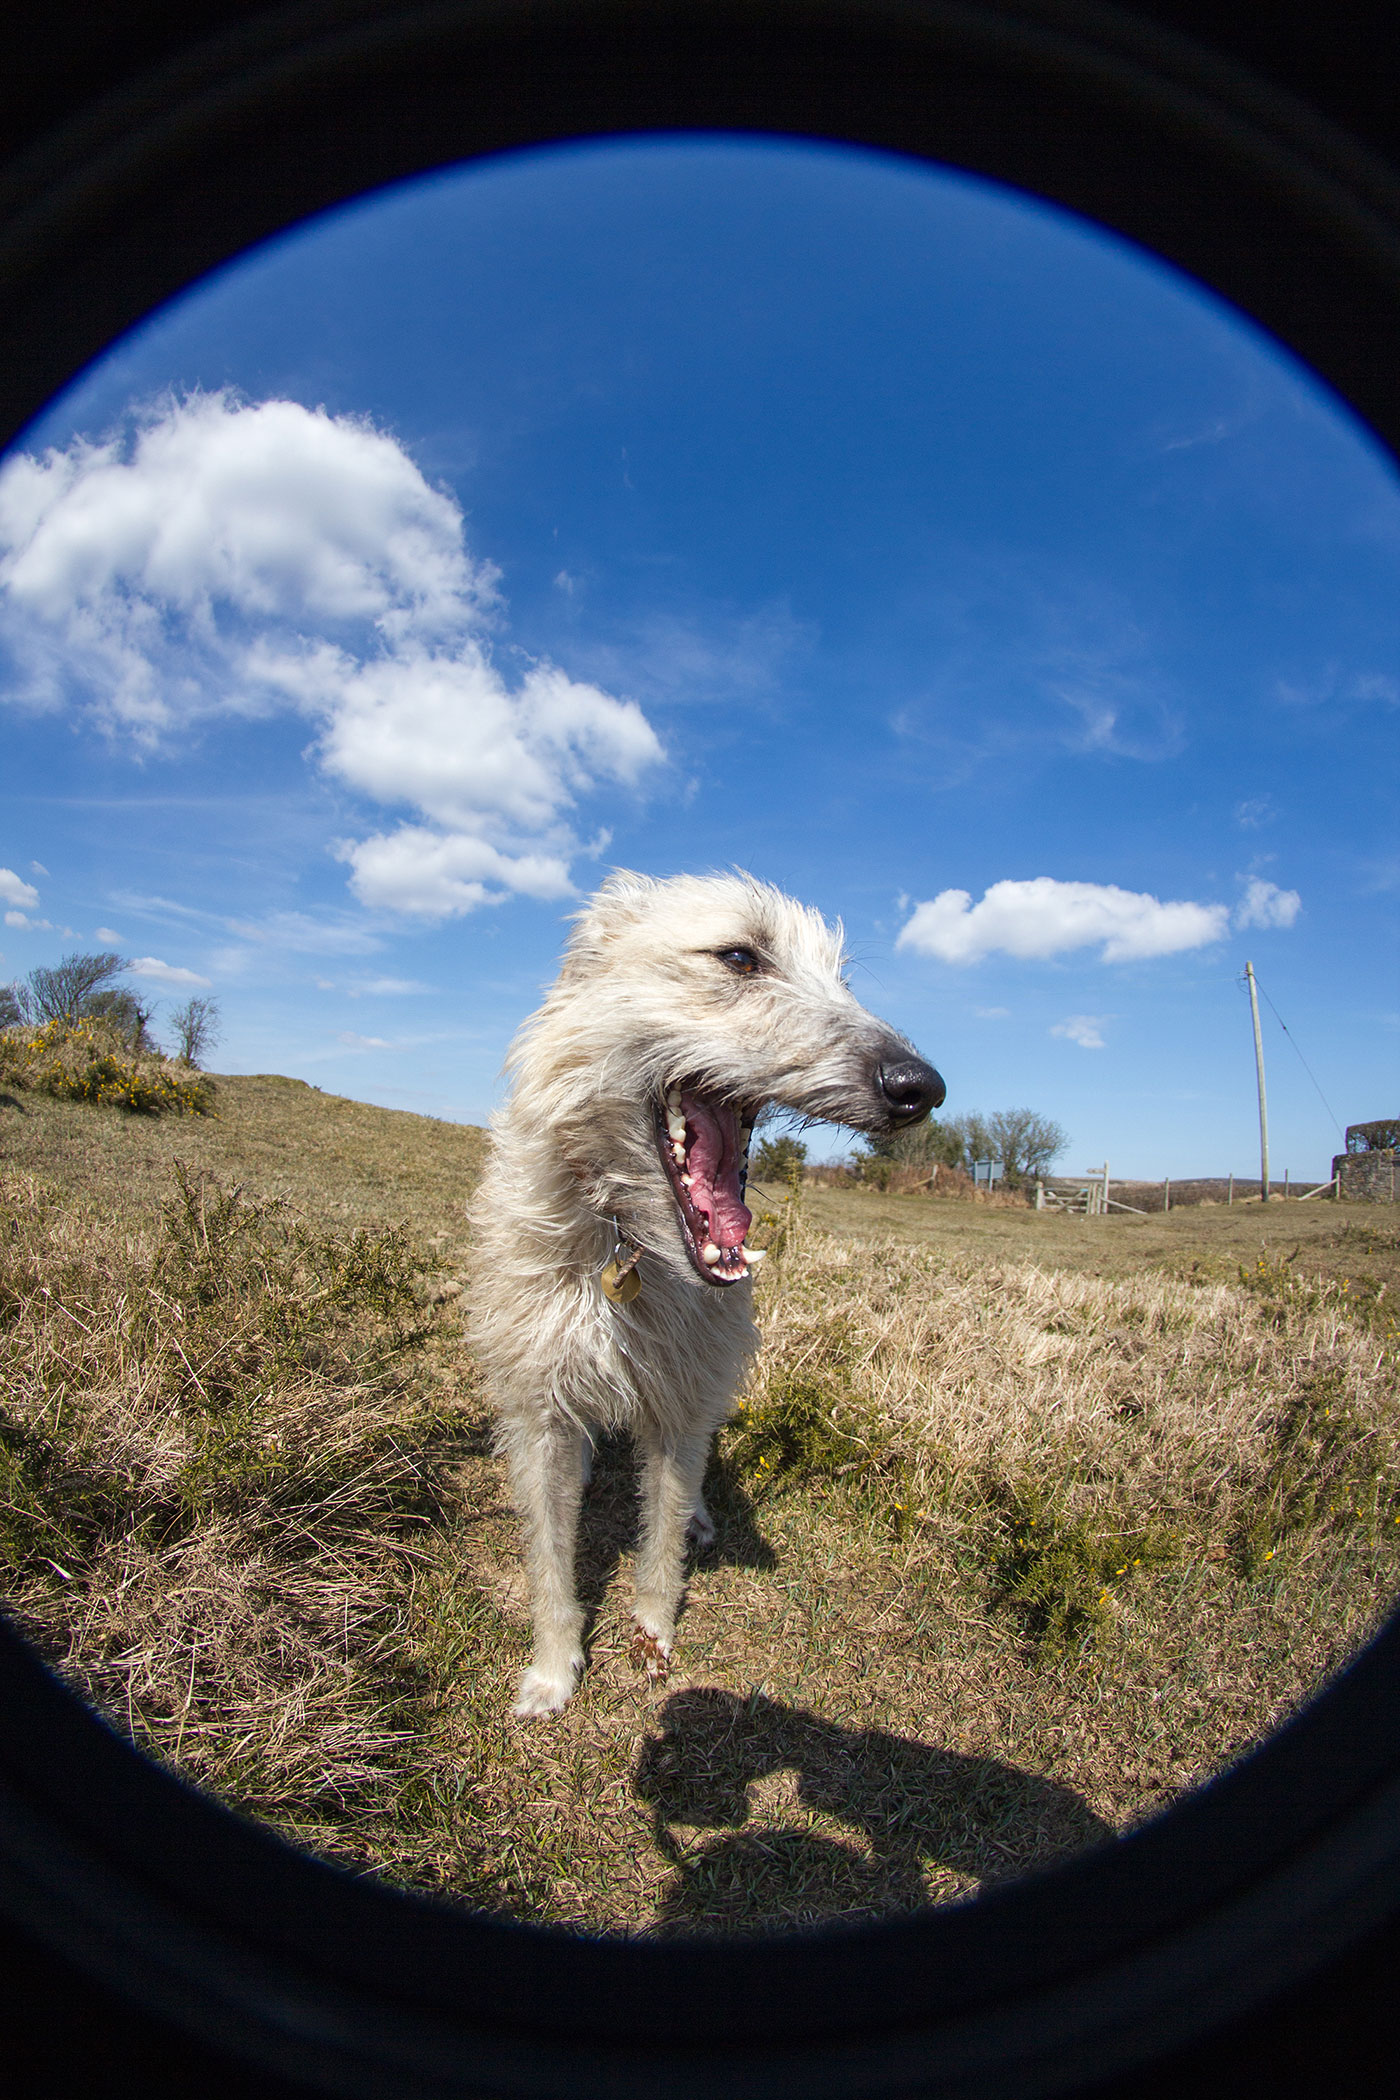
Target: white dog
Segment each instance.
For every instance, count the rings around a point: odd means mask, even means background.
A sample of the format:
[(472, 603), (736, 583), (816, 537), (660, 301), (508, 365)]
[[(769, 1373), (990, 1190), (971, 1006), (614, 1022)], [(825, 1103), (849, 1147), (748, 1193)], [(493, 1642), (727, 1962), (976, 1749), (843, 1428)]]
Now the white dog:
[(553, 1714), (571, 1698), (583, 1663), (581, 1609), (574, 1586), (575, 1536), (595, 1431), (624, 1427), (639, 1445), (644, 1523), (636, 1570), (634, 1657), (655, 1675), (665, 1672), (682, 1594), (686, 1533), (705, 1544), (714, 1536), (700, 1493), (712, 1435), (728, 1413), (758, 1336), (751, 1317), (749, 1210), (743, 1204), (748, 1142), (756, 1118), (770, 1106), (876, 1133), (914, 1123), (943, 1101), (943, 1082), (905, 1040), (859, 1005), (843, 980), (842, 935), (811, 910), (746, 877), (653, 879), (617, 872), (577, 918), (557, 981), (511, 1047), (512, 1092), (495, 1125), (495, 1150), (473, 1204), (476, 1245), (471, 1333), (498, 1415), (498, 1437), (524, 1527), (535, 1645), (514, 1712), (521, 1716)]

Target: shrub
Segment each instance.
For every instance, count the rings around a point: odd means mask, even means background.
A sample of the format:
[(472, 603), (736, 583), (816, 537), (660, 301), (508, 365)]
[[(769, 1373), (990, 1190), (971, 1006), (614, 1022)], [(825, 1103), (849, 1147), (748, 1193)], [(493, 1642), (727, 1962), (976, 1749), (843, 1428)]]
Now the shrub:
[(37, 1028), (10, 1030), (0, 1039), (0, 1080), (57, 1098), (115, 1105), (130, 1113), (213, 1113), (214, 1084), (202, 1075), (192, 1076), (158, 1055), (134, 1047), (119, 1026), (103, 1018), (68, 1022), (58, 1017)]
[(789, 1134), (761, 1141), (753, 1160), (752, 1171), (756, 1179), (766, 1182), (785, 1182), (800, 1174), (807, 1157), (807, 1147)]
[(1003, 1490), (992, 1499), (1001, 1504), (994, 1525), (990, 1556), (994, 1601), (1011, 1606), (1019, 1616), (1037, 1662), (1054, 1663), (1087, 1646), (1108, 1629), (1112, 1596), (1141, 1570), (1171, 1560), (1177, 1549), (1174, 1535), (1160, 1526), (1128, 1527), (1085, 1514), (1069, 1516), (1051, 1506), (1037, 1486), (1026, 1484)]

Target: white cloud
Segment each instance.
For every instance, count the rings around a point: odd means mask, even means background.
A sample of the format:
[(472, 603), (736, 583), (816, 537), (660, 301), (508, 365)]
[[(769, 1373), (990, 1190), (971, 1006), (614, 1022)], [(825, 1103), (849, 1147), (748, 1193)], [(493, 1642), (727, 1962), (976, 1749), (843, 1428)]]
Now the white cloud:
[(0, 867), (0, 901), (16, 907), (35, 907), (39, 901), (39, 892), (34, 886), (24, 881), (8, 867)]
[(108, 927), (99, 926), (94, 930), (96, 938), (118, 946), (123, 945), (123, 936), (115, 930)]
[(432, 919), (463, 913), (517, 891), (546, 901), (568, 895), (572, 888), (567, 861), (558, 855), (526, 854), (508, 857), (485, 839), (462, 834), (450, 835), (417, 826), (403, 826), (395, 833), (342, 844), (336, 851), (352, 867), (351, 887), (365, 905)]
[[(389, 997), (420, 995), (432, 992), (434, 987), (419, 981), (383, 976), (347, 986), (348, 995), (353, 998), (362, 996)], [(323, 989), (333, 988), (321, 980), (317, 980)]]
[(136, 959), (129, 964), (131, 974), (170, 988), (209, 988), (212, 980), (187, 968), (171, 965), (159, 958), (148, 956)]
[(1052, 1026), (1049, 1032), (1054, 1037), (1065, 1039), (1075, 1043), (1084, 1049), (1095, 1050), (1107, 1047), (1100, 1029), (1109, 1016), (1081, 1015), (1072, 1015)]
[(7, 910), (4, 915), (4, 924), (17, 929), (40, 930), (54, 930), (52, 923), (46, 919), (34, 919), (21, 910)]
[(45, 878), (49, 877), (49, 870), (42, 864), (35, 860), (31, 860), (30, 864), (31, 872)]
[(1102, 942), (1101, 961), (1110, 962), (1144, 959), (1204, 946), (1223, 937), (1229, 924), (1229, 907), (1182, 901), (1162, 902), (1150, 895), (1105, 885), (1040, 877), (1025, 881), (1007, 880), (993, 884), (975, 906), (968, 891), (950, 889), (916, 906), (895, 944), (951, 963), (966, 964), (998, 951), (1024, 958), (1044, 958)]
[(1287, 929), (1293, 925), (1302, 906), (1299, 892), (1282, 889), (1271, 882), (1253, 877), (1248, 885), (1243, 898), (1235, 913), (1234, 923), (1237, 928)]
[(394, 1045), (386, 1039), (346, 1031), (339, 1034), (337, 1039), (342, 1046), (355, 1051), (384, 1050), (392, 1049)]
[(9, 694), (35, 706), (80, 705), (112, 733), (152, 747), (209, 714), (258, 716), (291, 709), (317, 723), (316, 758), (339, 781), (380, 804), (406, 806), (414, 818), (389, 840), (368, 838), (342, 851), (363, 901), (429, 918), (463, 912), (511, 893), (557, 896), (570, 890), (568, 864), (579, 848), (566, 820), (577, 799), (607, 785), (634, 786), (665, 754), (639, 705), (536, 662), (511, 686), (486, 646), (496, 611), (496, 570), (470, 556), (456, 499), (431, 487), (397, 440), (367, 422), (277, 399), (251, 405), (221, 392), (162, 403), (107, 440), (13, 458), (0, 472), (0, 644), (13, 662)]

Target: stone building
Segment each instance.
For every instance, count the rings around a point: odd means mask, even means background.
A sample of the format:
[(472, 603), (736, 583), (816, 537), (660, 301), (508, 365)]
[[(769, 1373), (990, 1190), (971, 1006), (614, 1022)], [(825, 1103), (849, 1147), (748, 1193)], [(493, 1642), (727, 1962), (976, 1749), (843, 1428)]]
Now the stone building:
[(1400, 1174), (1396, 1171), (1400, 1157), (1400, 1117), (1349, 1126), (1345, 1134), (1346, 1152), (1333, 1158), (1332, 1173), (1339, 1178), (1338, 1194), (1342, 1199), (1371, 1202), (1395, 1202), (1400, 1196)]

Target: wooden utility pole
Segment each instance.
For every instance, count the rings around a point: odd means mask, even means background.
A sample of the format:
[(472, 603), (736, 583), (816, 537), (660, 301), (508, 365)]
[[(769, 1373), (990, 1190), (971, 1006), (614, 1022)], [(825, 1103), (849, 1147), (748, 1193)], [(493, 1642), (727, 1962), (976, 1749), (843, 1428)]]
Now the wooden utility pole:
[(1246, 961), (1246, 976), (1250, 998), (1256, 1059), (1259, 1111), (1261, 1156), (1261, 1201), (1266, 1203), (1270, 1198), (1270, 1181), (1268, 1127), (1264, 1064), (1256, 982), (1252, 962)]

